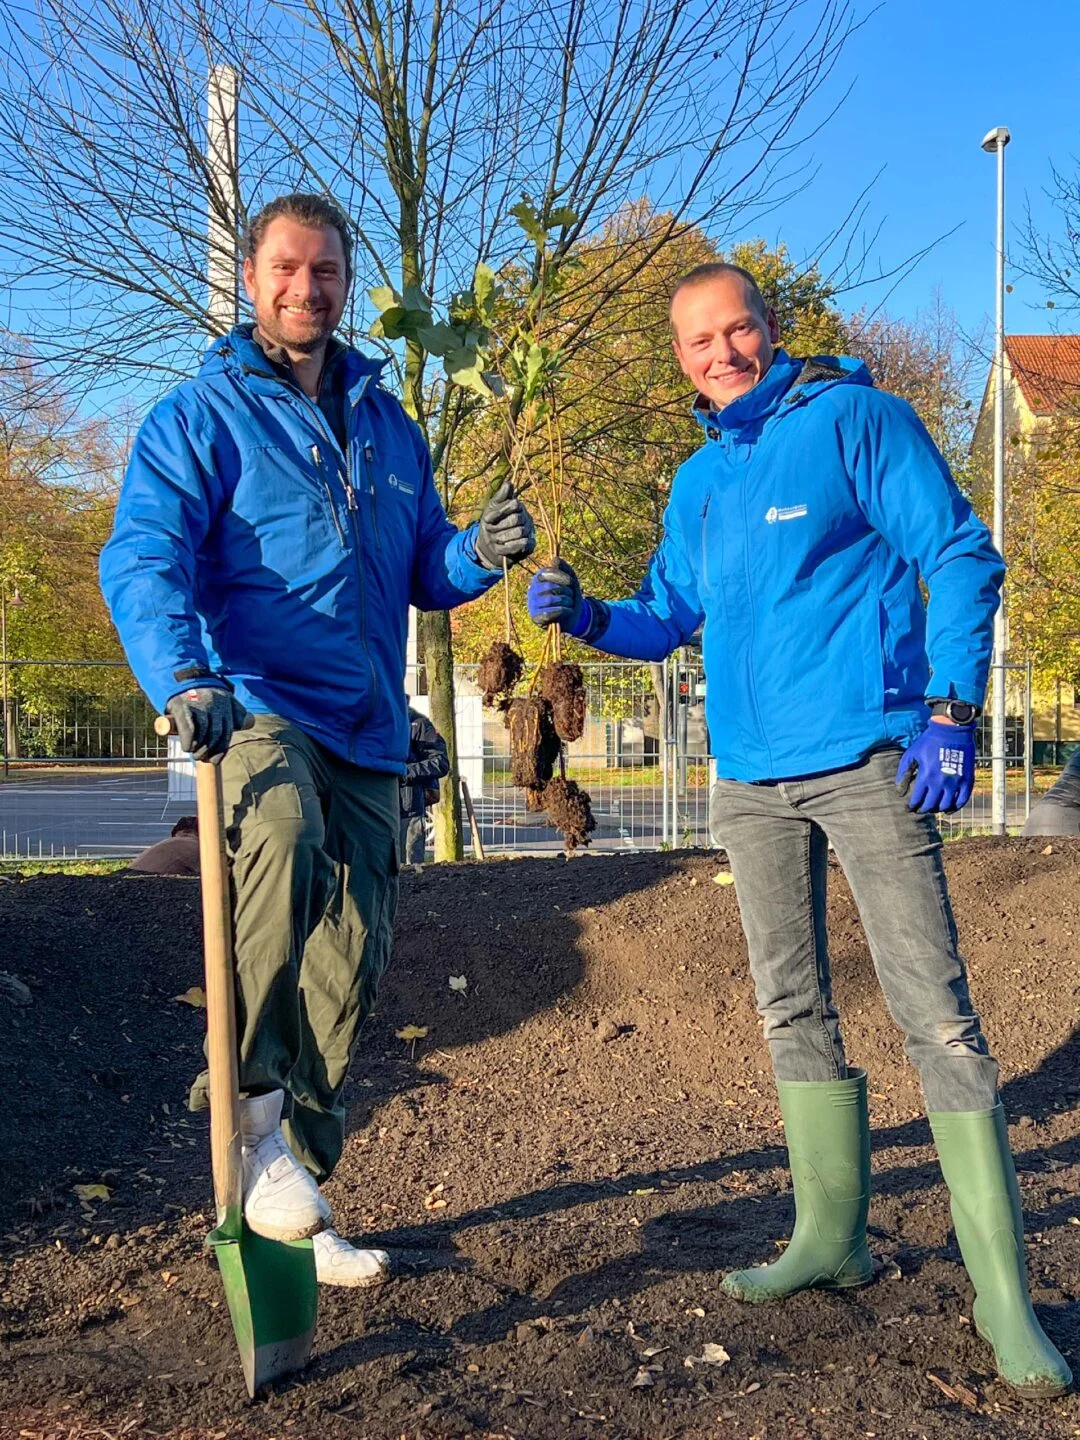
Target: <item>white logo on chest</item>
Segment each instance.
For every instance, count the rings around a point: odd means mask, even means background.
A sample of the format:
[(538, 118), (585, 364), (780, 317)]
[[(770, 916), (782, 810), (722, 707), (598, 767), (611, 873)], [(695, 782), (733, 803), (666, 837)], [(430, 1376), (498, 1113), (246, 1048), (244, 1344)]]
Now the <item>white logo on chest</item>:
[(785, 507), (779, 507), (773, 506), (768, 509), (765, 516), (766, 522), (771, 525), (781, 521), (786, 521), (804, 517), (808, 514), (808, 508), (806, 504)]

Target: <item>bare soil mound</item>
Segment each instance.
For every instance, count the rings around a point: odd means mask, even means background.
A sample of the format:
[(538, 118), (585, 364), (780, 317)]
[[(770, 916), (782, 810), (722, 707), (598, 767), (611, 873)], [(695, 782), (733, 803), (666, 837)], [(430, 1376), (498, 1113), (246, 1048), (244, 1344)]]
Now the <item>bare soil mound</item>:
[[(971, 1291), (959, 1262), (914, 1073), (883, 1005), (848, 888), (835, 870), (829, 912), (837, 992), (851, 1058), (870, 1070), (875, 1180), (871, 1244), (882, 1267), (874, 1285), (848, 1296), (803, 1295), (778, 1308), (741, 1308), (718, 1289), (726, 1269), (770, 1258), (791, 1222), (783, 1137), (752, 995), (733, 890), (715, 855), (681, 853), (506, 861), (404, 875), (395, 962), (354, 1061), (347, 1152), (328, 1189), (339, 1229), (390, 1250), (398, 1275), (379, 1292), (323, 1292), (316, 1356), (306, 1373), (247, 1405), (216, 1275), (201, 1243), (211, 1224), (205, 1120), (184, 1110), (186, 1087), (199, 1062), (204, 1012), (176, 997), (201, 984), (198, 884), (150, 877), (0, 879), (0, 965), (30, 988), (27, 1006), (0, 996), (0, 1354), (0, 1437), (142, 1437), (516, 1437), (520, 1440), (862, 1437), (1074, 1436), (1080, 1432), (1080, 1400), (1022, 1403), (990, 1376), (988, 1352), (969, 1326)], [(1076, 1369), (1080, 1369), (1080, 1040), (1080, 841), (975, 841), (947, 846), (947, 866), (977, 1002), (999, 1059), (1027, 1214), (1030, 1267), (1039, 1316)], [(722, 1368), (699, 1363), (708, 1343), (730, 1353)], [(415, 1046), (394, 1036), (407, 1023), (429, 1028)]]

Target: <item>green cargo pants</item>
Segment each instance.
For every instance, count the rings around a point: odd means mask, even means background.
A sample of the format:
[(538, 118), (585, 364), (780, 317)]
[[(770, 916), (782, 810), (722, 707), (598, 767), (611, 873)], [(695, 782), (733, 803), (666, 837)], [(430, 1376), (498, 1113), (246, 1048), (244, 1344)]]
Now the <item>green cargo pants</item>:
[[(285, 1135), (293, 1151), (320, 1183), (331, 1174), (343, 1147), (345, 1109), (342, 1097), (358, 1027), (373, 1007), (378, 983), (390, 957), (397, 896), (398, 777), (361, 769), (335, 756), (296, 727), (274, 715), (256, 715), (253, 729), (236, 732), (222, 763), (227, 849), (231, 858), (240, 1092), (254, 1094), (280, 1088), (286, 1091)], [(206, 1074), (192, 1087), (192, 1108), (206, 1103)]]

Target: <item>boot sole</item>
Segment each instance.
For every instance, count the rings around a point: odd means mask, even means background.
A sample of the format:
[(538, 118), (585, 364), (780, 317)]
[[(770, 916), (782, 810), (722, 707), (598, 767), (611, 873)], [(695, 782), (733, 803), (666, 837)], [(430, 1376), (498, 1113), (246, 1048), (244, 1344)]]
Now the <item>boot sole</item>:
[(845, 1281), (827, 1280), (823, 1279), (809, 1282), (785, 1293), (772, 1294), (764, 1293), (753, 1295), (736, 1294), (721, 1281), (721, 1290), (728, 1297), (736, 1300), (741, 1303), (766, 1305), (782, 1303), (798, 1294), (811, 1290), (818, 1291), (836, 1292), (864, 1288), (873, 1282), (874, 1274)]
[(390, 1280), (391, 1276), (388, 1274), (356, 1279), (341, 1279), (337, 1278), (329, 1279), (318, 1278), (318, 1285), (334, 1288), (365, 1289), (372, 1289), (377, 1288), (385, 1284)]
[(976, 1335), (990, 1347), (995, 1360), (995, 1371), (997, 1378), (1013, 1392), (1023, 1398), (1037, 1400), (1059, 1398), (1072, 1392), (1073, 1388), (1072, 1378), (1069, 1382), (1046, 1381), (1041, 1384), (1023, 1385), (1009, 1380), (997, 1368), (997, 1356), (991, 1339), (975, 1324)]
[(282, 1229), (270, 1228), (253, 1223), (245, 1213), (244, 1222), (251, 1231), (265, 1239), (282, 1242), (288, 1242), (309, 1239), (327, 1227), (325, 1222), (321, 1217), (312, 1225), (305, 1227)]

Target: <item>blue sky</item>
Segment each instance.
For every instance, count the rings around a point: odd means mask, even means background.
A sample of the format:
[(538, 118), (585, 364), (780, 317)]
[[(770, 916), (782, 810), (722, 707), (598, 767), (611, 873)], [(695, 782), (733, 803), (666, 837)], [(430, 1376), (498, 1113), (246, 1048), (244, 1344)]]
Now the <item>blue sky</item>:
[[(824, 115), (850, 84), (852, 91), (840, 109), (793, 162), (807, 178), (803, 190), (739, 234), (719, 237), (722, 241), (762, 234), (769, 242), (783, 242), (797, 259), (812, 255), (880, 170), (868, 200), (867, 229), (880, 229), (867, 270), (894, 268), (941, 234), (950, 233), (902, 282), (874, 284), (840, 300), (848, 308), (883, 305), (893, 317), (912, 317), (940, 297), (957, 315), (966, 335), (982, 334), (994, 304), (995, 161), (978, 144), (988, 129), (1005, 123), (1014, 136), (1007, 150), (1008, 245), (1020, 262), (1018, 228), (1030, 203), (1040, 230), (1054, 229), (1057, 220), (1044, 194), (1052, 161), (1067, 171), (1080, 161), (1080, 129), (1075, 100), (1080, 69), (1080, 8), (1066, 0), (1041, 0), (1037, 30), (1002, 0), (897, 0), (854, 0), (864, 17), (807, 120)], [(1045, 296), (1012, 265), (1006, 273), (1015, 290), (1007, 299), (1006, 325), (1014, 333), (1080, 327), (1080, 317), (1045, 309)], [(21, 326), (20, 301), (33, 306), (25, 289), (8, 294), (8, 322)], [(807, 0), (793, 23), (804, 28), (819, 12), (820, 0)], [(116, 396), (107, 388), (98, 400), (108, 408)]]
[[(1006, 151), (1006, 280), (1016, 288), (1006, 299), (1006, 329), (1021, 334), (1080, 327), (1080, 319), (1045, 309), (1045, 294), (1009, 265), (1009, 250), (1020, 260), (1016, 226), (1023, 223), (1027, 202), (1044, 230), (1055, 222), (1043, 190), (1049, 183), (1051, 161), (1067, 171), (1073, 156), (1080, 162), (1080, 121), (1076, 99), (1080, 74), (1080, 8), (1063, 0), (1046, 0), (1029, 10), (998, 0), (885, 0), (846, 47), (835, 81), (853, 81), (853, 91), (828, 131), (814, 141), (820, 171), (810, 186), (775, 216), (769, 238), (783, 238), (795, 254), (812, 245), (884, 164), (871, 199), (871, 216), (884, 221), (877, 254), (886, 268), (959, 224), (961, 228), (933, 251), (887, 300), (889, 313), (907, 317), (930, 304), (937, 290), (969, 334), (993, 317), (996, 161), (979, 148), (983, 135), (1003, 123), (1013, 137)], [(875, 286), (863, 293), (874, 304), (884, 291)]]

